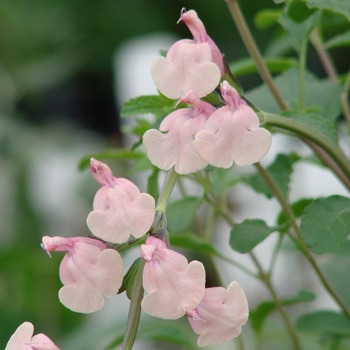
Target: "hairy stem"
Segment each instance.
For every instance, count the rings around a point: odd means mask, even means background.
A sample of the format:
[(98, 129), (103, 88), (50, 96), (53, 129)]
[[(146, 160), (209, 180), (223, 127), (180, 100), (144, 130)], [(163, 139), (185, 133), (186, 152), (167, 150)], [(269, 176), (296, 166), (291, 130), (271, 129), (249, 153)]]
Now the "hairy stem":
[(139, 323), (141, 310), (141, 301), (143, 297), (142, 275), (144, 266), (146, 262), (142, 259), (139, 266), (135, 277), (131, 295), (131, 299), (126, 329), (122, 346), (122, 350), (131, 350), (135, 341)]
[(295, 242), (296, 242), (299, 248), (302, 252), (313, 268), (323, 286), (329, 294), (338, 305), (347, 317), (350, 319), (350, 311), (334, 289), (333, 288), (326, 277), (321, 270), (317, 263), (301, 236), (299, 227), (295, 219), (295, 216), (287, 200), (284, 196), (275, 182), (266, 169), (265, 169), (258, 163), (256, 163), (256, 167), (258, 171), (266, 183), (274, 194), (276, 198), (280, 204), (286, 216), (292, 220), (292, 226), (296, 236), (296, 239), (289, 234), (290, 238)]
[(269, 71), (260, 52), (258, 47), (248, 27), (240, 9), (238, 2), (238, 0), (225, 0), (229, 9), (229, 10), (238, 30), (246, 48), (252, 58), (255, 62), (258, 71), (262, 79), (269, 89), (271, 93), (281, 109), (282, 110), (287, 110), (287, 105), (275, 84)]

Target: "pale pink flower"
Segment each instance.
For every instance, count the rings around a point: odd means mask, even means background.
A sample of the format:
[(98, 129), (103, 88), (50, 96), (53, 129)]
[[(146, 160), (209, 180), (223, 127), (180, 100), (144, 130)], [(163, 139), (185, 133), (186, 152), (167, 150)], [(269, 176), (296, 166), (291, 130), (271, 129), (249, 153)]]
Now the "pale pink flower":
[(167, 248), (165, 242), (154, 237), (149, 237), (144, 245), (141, 246), (141, 255), (146, 262), (143, 273), (143, 286), (146, 293), (141, 304), (143, 310), (152, 316), (167, 319), (176, 319), (183, 316), (198, 305), (204, 294), (205, 286), (205, 272), (203, 264), (197, 261), (192, 261), (189, 265), (186, 258), (182, 255), (174, 251)]
[(220, 108), (213, 113), (206, 123), (205, 130), (198, 132), (195, 138), (195, 145), (199, 154), (210, 164), (216, 167), (229, 168), (234, 163), (240, 166), (250, 165), (257, 162), (266, 155), (271, 146), (272, 139), (270, 132), (259, 126), (259, 119), (255, 112), (240, 97), (237, 91), (224, 81), (221, 86), (221, 93), (227, 105)]
[(113, 249), (107, 249), (107, 244), (99, 240), (86, 237), (74, 237), (70, 238), (60, 237), (51, 237), (45, 236), (42, 240), (42, 248), (50, 255), (50, 251), (62, 251), (67, 252), (61, 263), (59, 272), (61, 280), (64, 286), (59, 290), (59, 298), (61, 303), (73, 311), (84, 313), (91, 313), (100, 310), (104, 304), (104, 297), (109, 297), (117, 294), (123, 280), (123, 264), (119, 253)]
[(5, 350), (60, 350), (46, 335), (42, 334), (38, 334), (33, 336), (34, 331), (34, 327), (32, 323), (28, 322), (24, 322), (19, 326), (9, 340), (6, 346)]
[(127, 241), (131, 235), (136, 238), (140, 238), (147, 233), (151, 226), (155, 215), (155, 202), (152, 196), (145, 193), (140, 193), (139, 189), (129, 180), (122, 178), (115, 178), (112, 173), (111, 169), (105, 164), (92, 158), (90, 166), (92, 174), (97, 182), (103, 186), (96, 193), (93, 204), (93, 209), (88, 216), (87, 221), (88, 227), (95, 236), (112, 243), (123, 243)]
[(190, 325), (195, 333), (199, 335), (197, 344), (202, 347), (222, 343), (237, 337), (241, 332), (241, 328), (247, 321), (249, 312), (247, 299), (243, 290), (237, 282), (231, 282), (227, 289), (221, 287), (207, 288), (203, 298), (197, 307), (193, 310), (187, 313), (188, 318)]
[(171, 99), (176, 99), (190, 90), (194, 90), (199, 98), (206, 96), (214, 90), (220, 82), (221, 72), (217, 62), (219, 62), (217, 50), (219, 51), (214, 43), (208, 36), (204, 26), (198, 17), (194, 10), (186, 12), (182, 12), (180, 20), (183, 20), (188, 26), (193, 35), (193, 40), (185, 39), (176, 42), (168, 51), (166, 57), (160, 57), (152, 64), (152, 77), (159, 91), (167, 97)]
[(193, 108), (185, 108), (179, 109), (171, 113), (164, 119), (160, 125), (160, 131), (153, 129), (147, 131), (143, 137), (143, 141), (148, 157), (153, 164), (163, 170), (168, 170), (175, 166), (175, 171), (179, 174), (187, 174), (199, 171), (209, 165), (198, 153), (194, 143), (195, 136), (199, 131), (203, 129), (208, 118), (215, 110), (213, 106), (206, 102), (202, 101), (196, 97), (195, 93), (191, 90), (179, 100), (182, 102), (192, 104)]

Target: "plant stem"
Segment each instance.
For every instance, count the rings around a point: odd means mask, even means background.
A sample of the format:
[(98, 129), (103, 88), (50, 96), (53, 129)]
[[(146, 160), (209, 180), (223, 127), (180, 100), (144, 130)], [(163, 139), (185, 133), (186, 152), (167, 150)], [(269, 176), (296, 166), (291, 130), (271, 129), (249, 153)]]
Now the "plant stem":
[(305, 77), (306, 59), (308, 40), (307, 38), (304, 38), (302, 42), (300, 54), (299, 67), (299, 108), (302, 112), (303, 111), (305, 107)]
[(145, 262), (142, 258), (135, 277), (131, 295), (131, 299), (126, 329), (122, 346), (122, 350), (131, 350), (135, 341), (139, 323), (141, 310), (141, 301), (143, 297), (142, 275)]
[(272, 126), (276, 126), (281, 128), (287, 130), (291, 131), (304, 138), (313, 142), (325, 151), (334, 161), (337, 165), (343, 172), (346, 177), (350, 180), (350, 162), (340, 148), (334, 144), (317, 131), (309, 128), (304, 124), (292, 119), (264, 112), (264, 123)]
[(262, 79), (267, 86), (281, 109), (282, 110), (287, 110), (287, 105), (275, 84), (269, 71), (264, 61), (257, 45), (246, 23), (241, 11), (237, 0), (225, 0), (229, 9), (229, 10), (238, 30), (246, 48), (252, 58), (255, 62), (258, 71)]
[(288, 202), (273, 179), (270, 175), (267, 170), (262, 167), (258, 162), (255, 165), (258, 171), (266, 183), (274, 194), (276, 198), (280, 204), (286, 216), (291, 218), (292, 222), (292, 226), (294, 231), (296, 235), (296, 240), (289, 234), (290, 238), (295, 242), (296, 242), (299, 248), (302, 252), (313, 268), (317, 275), (320, 281), (329, 294), (338, 305), (347, 317), (350, 319), (350, 311), (342, 300), (337, 293), (330, 284), (326, 277), (321, 270), (317, 263), (301, 236), (299, 227), (295, 219), (295, 216)]
[(178, 174), (175, 172), (174, 168), (170, 169), (167, 174), (163, 185), (161, 191), (157, 204), (156, 211), (161, 213), (165, 213), (167, 202), (170, 196), (177, 179)]
[(292, 340), (294, 349), (301, 349), (301, 346), (295, 330), (291, 323), (275, 290), (270, 279), (270, 277), (263, 269), (259, 261), (252, 251), (249, 255), (257, 268), (259, 272), (261, 278), (270, 292), (275, 303), (276, 307), (280, 314), (285, 324), (287, 330)]

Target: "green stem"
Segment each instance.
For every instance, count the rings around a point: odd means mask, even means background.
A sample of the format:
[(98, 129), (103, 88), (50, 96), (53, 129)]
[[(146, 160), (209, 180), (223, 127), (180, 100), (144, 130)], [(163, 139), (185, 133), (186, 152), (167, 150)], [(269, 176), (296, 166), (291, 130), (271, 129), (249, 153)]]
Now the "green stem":
[(139, 266), (135, 277), (131, 295), (131, 299), (126, 329), (122, 346), (122, 350), (131, 350), (135, 341), (139, 323), (141, 310), (141, 301), (143, 297), (142, 275), (144, 266), (146, 262), (142, 259)]
[(281, 206), (283, 211), (287, 217), (291, 218), (292, 222), (292, 226), (294, 231), (296, 235), (296, 239), (290, 234), (288, 234), (291, 239), (296, 242), (299, 248), (302, 252), (313, 268), (323, 286), (329, 294), (338, 305), (347, 317), (350, 319), (350, 311), (342, 300), (337, 293), (330, 284), (326, 277), (321, 270), (317, 263), (301, 236), (299, 227), (295, 219), (295, 216), (288, 202), (273, 179), (270, 175), (267, 170), (262, 167), (258, 162), (255, 165), (260, 174), (266, 183), (274, 194)]
[(272, 275), (272, 272), (276, 262), (278, 254), (282, 245), (283, 239), (283, 235), (281, 234), (279, 234), (277, 243), (276, 244), (272, 253), (272, 255), (269, 266), (268, 271), (269, 275)]
[[(310, 38), (312, 44), (317, 52), (325, 70), (329, 78), (334, 81), (339, 82), (339, 78), (333, 62), (331, 57), (328, 52), (325, 48), (323, 44), (323, 40), (319, 29), (317, 26), (312, 32)], [(345, 83), (343, 92), (341, 96), (341, 100), (342, 110), (345, 118), (350, 128), (350, 108), (349, 103), (348, 96), (350, 85), (350, 72), (349, 72)]]
[(304, 124), (292, 119), (264, 112), (264, 123), (273, 126), (279, 127), (283, 129), (291, 131), (304, 138), (313, 142), (320, 147), (331, 157), (337, 165), (344, 173), (349, 180), (350, 178), (350, 163), (340, 148), (335, 145), (321, 134), (317, 131), (313, 130), (309, 128)]
[(173, 167), (171, 170), (169, 170), (166, 176), (157, 204), (156, 211), (161, 213), (165, 213), (167, 202), (170, 196), (177, 179), (178, 174), (175, 171)]
[(233, 259), (219, 252), (217, 252), (216, 256), (222, 260), (236, 267), (250, 276), (254, 278), (257, 278), (257, 276), (255, 273)]
[(265, 284), (269, 291), (275, 303), (276, 307), (280, 314), (285, 324), (287, 330), (292, 340), (294, 349), (301, 349), (301, 345), (300, 345), (298, 337), (295, 330), (290, 321), (288, 316), (285, 311), (281, 302), (273, 286), (269, 276), (263, 269), (259, 261), (252, 251), (249, 255), (257, 268), (259, 272), (261, 279)]
[(256, 43), (246, 23), (241, 11), (237, 0), (226, 0), (227, 5), (238, 30), (246, 48), (252, 58), (255, 62), (258, 71), (261, 77), (269, 89), (271, 93), (281, 109), (282, 110), (287, 110), (287, 105), (275, 84)]
[(305, 107), (305, 79), (306, 59), (307, 49), (308, 43), (308, 39), (304, 38), (302, 42), (300, 54), (299, 67), (299, 108), (302, 112), (303, 111)]

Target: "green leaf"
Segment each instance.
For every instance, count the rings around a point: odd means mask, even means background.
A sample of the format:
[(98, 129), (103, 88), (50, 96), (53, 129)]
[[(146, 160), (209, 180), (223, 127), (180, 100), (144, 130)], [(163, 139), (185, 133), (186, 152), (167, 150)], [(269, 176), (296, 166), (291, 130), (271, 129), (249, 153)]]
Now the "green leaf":
[[(249, 320), (250, 318), (251, 325), (254, 331), (259, 334), (261, 333), (263, 325), (269, 315), (276, 309), (276, 304), (272, 301), (265, 301), (260, 303), (256, 309), (250, 311)], [(302, 290), (294, 297), (281, 300), (282, 305), (287, 306), (305, 302), (309, 302), (315, 300), (316, 296), (311, 292)]]
[(214, 246), (209, 243), (196, 235), (190, 232), (186, 232), (184, 233), (178, 233), (171, 235), (170, 239), (171, 245), (180, 248), (188, 249), (193, 251), (197, 253), (201, 253), (213, 255), (219, 255), (217, 251)]
[(186, 229), (191, 225), (193, 216), (200, 203), (203, 198), (195, 197), (187, 197), (176, 201), (169, 204), (166, 212), (167, 216), (168, 230), (176, 232), (182, 231)]
[(348, 276), (349, 272), (350, 260), (350, 240), (346, 240), (338, 249), (329, 254), (326, 262), (323, 266), (326, 276), (331, 284), (335, 289), (344, 302), (350, 307), (350, 293), (349, 282), (348, 278), (343, 277)]
[(315, 10), (312, 10), (307, 7), (304, 0), (293, 0), (289, 5), (287, 11), (289, 18), (293, 20), (293, 21), (297, 23), (301, 23), (305, 21), (309, 16), (313, 14)]
[[(300, 218), (303, 213), (305, 209), (308, 205), (314, 201), (314, 199), (310, 198), (303, 198), (291, 204), (291, 208), (294, 214), (294, 218)], [(290, 227), (291, 223), (291, 218), (286, 216), (286, 214), (282, 211), (281, 211), (278, 216), (277, 221), (278, 226), (282, 228), (282, 232), (285, 232), (288, 227)]]
[[(291, 153), (286, 155), (282, 154), (277, 155), (275, 161), (266, 169), (277, 185), (285, 197), (288, 197), (289, 187), (290, 178), (293, 171), (293, 167), (296, 162), (300, 160), (300, 156), (295, 153)], [(272, 198), (274, 195), (270, 189), (266, 184), (259, 173), (253, 175), (244, 179), (244, 181), (252, 187), (256, 192), (261, 193), (268, 197), (268, 198)]]
[(176, 101), (169, 99), (162, 95), (150, 95), (146, 96), (140, 96), (132, 99), (125, 103), (120, 112), (120, 116), (123, 118), (126, 118), (144, 114), (153, 114), (158, 118), (168, 114), (175, 108)]
[(279, 17), (281, 13), (281, 9), (272, 9), (268, 8), (270, 9), (264, 9), (260, 11), (255, 15), (254, 20), (255, 25), (258, 29), (262, 30), (267, 29), (271, 27), (276, 24)]
[(125, 291), (128, 298), (131, 300), (131, 295), (134, 279), (137, 273), (141, 260), (141, 258), (137, 258), (133, 263), (125, 275), (123, 281), (122, 285), (119, 290), (117, 294), (119, 294)]
[(325, 47), (328, 49), (333, 48), (344, 47), (350, 46), (350, 30), (347, 31), (337, 35), (330, 39), (325, 43)]
[[(298, 65), (297, 61), (293, 58), (273, 57), (265, 57), (264, 60), (268, 68), (271, 73), (281, 73), (292, 67), (297, 67)], [(234, 62), (230, 65), (230, 69), (236, 77), (242, 76), (250, 74), (254, 74), (258, 73), (257, 67), (253, 59), (249, 58), (244, 58)]]
[(350, 234), (350, 199), (339, 195), (335, 195), (327, 198), (317, 199), (306, 208), (302, 217), (300, 227), (301, 235), (304, 240), (312, 252), (319, 254), (335, 250), (337, 248), (347, 239), (348, 234)]
[(240, 253), (245, 253), (249, 252), (256, 246), (268, 237), (268, 235), (276, 230), (275, 228), (267, 226), (263, 220), (255, 219), (248, 219), (239, 224), (235, 224), (232, 229), (230, 233), (230, 245), (232, 248)]
[(306, 314), (301, 316), (297, 319), (296, 326), (298, 330), (306, 332), (315, 332), (323, 334), (332, 335), (350, 336), (350, 321), (344, 315), (335, 311), (321, 310)]
[(290, 46), (298, 52), (300, 52), (303, 43), (308, 37), (311, 31), (318, 23), (320, 19), (320, 14), (316, 13), (312, 15), (307, 19), (301, 23), (297, 23), (291, 19), (288, 14), (287, 10), (279, 17), (279, 22), (286, 31), (287, 36), (286, 39), (289, 42)]
[[(317, 106), (318, 108), (317, 113), (326, 119), (334, 122), (341, 112), (340, 97), (343, 90), (342, 86), (338, 83), (327, 79), (321, 80), (316, 77), (310, 72), (306, 72), (305, 77), (305, 107), (307, 108)], [(299, 95), (298, 97), (299, 85), (298, 70), (292, 67), (291, 69), (278, 76), (274, 81), (290, 109), (298, 105)], [(268, 90), (265, 86), (261, 86), (246, 93), (246, 97), (262, 110), (273, 113), (279, 113), (280, 109)]]
[(89, 167), (91, 157), (100, 160), (111, 159), (126, 160), (133, 159), (135, 160), (140, 159), (143, 157), (143, 153), (141, 152), (134, 151), (121, 148), (122, 149), (115, 149), (105, 150), (91, 154), (87, 155), (79, 161), (78, 169), (82, 171)]
[(315, 8), (321, 10), (326, 10), (345, 16), (350, 22), (350, 2), (347, 0), (305, 0), (308, 7), (311, 8)]

